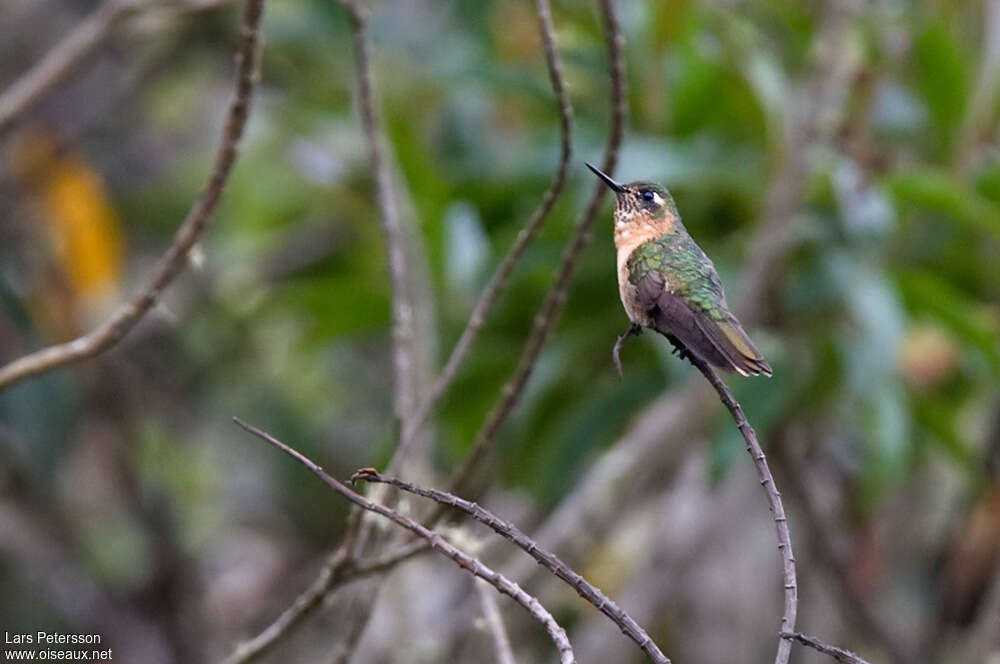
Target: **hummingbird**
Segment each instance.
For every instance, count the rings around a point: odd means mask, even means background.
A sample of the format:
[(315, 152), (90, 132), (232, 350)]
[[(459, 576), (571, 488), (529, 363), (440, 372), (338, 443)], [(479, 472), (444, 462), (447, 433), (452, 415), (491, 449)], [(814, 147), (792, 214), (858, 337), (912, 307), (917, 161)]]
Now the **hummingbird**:
[(620, 184), (604, 172), (588, 163), (588, 167), (615, 192), (614, 230), (620, 298), (632, 325), (616, 341), (613, 357), (620, 376), (619, 348), (624, 340), (649, 328), (665, 336), (683, 357), (692, 354), (711, 365), (726, 371), (734, 371), (744, 375), (772, 375), (771, 367), (754, 345), (727, 304), (722, 283), (712, 262), (690, 236), (682, 222), (675, 203), (667, 189), (653, 183), (639, 182)]

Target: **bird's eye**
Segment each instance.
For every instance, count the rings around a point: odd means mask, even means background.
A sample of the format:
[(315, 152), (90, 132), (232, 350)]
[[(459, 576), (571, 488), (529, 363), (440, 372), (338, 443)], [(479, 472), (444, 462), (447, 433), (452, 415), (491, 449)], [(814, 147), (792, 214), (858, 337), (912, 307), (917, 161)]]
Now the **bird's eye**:
[(641, 198), (645, 201), (649, 202), (653, 202), (655, 197), (653, 192), (649, 190), (644, 190), (640, 192)]

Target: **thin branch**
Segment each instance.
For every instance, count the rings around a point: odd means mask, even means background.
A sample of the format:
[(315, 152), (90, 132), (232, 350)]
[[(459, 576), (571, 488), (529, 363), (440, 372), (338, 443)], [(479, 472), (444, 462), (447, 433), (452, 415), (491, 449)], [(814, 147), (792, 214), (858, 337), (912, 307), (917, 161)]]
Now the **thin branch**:
[[(603, 166), (610, 173), (613, 169), (623, 132), (625, 111), (624, 68), (621, 50), (623, 40), (609, 1), (602, 0), (603, 14), (605, 18), (609, 57), (611, 61), (612, 97), (612, 129)], [(277, 621), (266, 629), (267, 637), (263, 633), (253, 640), (260, 644), (262, 649), (270, 647), (293, 627), (319, 607), (322, 596), (337, 586), (324, 587), (325, 574), (320, 576), (293, 604)], [(374, 104), (371, 100), (371, 83), (369, 47), (366, 36), (364, 13), (352, 0), (340, 0), (351, 14), (352, 26), (354, 30), (359, 72), (359, 96), (370, 96), (367, 103), (362, 99), (359, 105), (364, 115), (366, 108), (374, 110)], [(577, 239), (586, 232), (596, 212), (597, 204), (604, 193), (603, 188), (595, 188), (594, 198), (591, 203), (578, 231)], [(298, 606), (301, 610), (293, 612), (297, 619), (285, 629), (273, 629), (279, 622), (284, 624), (283, 617), (294, 610)], [(348, 527), (348, 533), (354, 532), (363, 524), (357, 513), (351, 520)], [(470, 459), (469, 467), (470, 471), (479, 461)], [(550, 78), (556, 78), (549, 60)], [(544, 326), (541, 335), (546, 334), (551, 321)], [(373, 122), (375, 116), (368, 114), (368, 121)], [(563, 129), (564, 142), (569, 134)], [(482, 456), (486, 449), (482, 449), (477, 456)], [(539, 351), (544, 338), (537, 344)], [(537, 324), (534, 336), (539, 336)], [(431, 410), (428, 407), (428, 413), (423, 416), (424, 421)], [(479, 447), (484, 448), (489, 443), (484, 443)], [(569, 265), (568, 269), (572, 271), (574, 265)], [(373, 145), (378, 146), (378, 138)], [(523, 382), (528, 380), (525, 374)], [(417, 431), (413, 429), (412, 437)], [(566, 267), (565, 259), (563, 273)], [(560, 91), (556, 90), (557, 97)], [(237, 661), (250, 661), (246, 659)], [(554, 89), (556, 84), (553, 79)], [(576, 260), (574, 255), (572, 262)]]
[[(389, 167), (383, 149), (385, 142), (379, 119), (373, 84), (372, 48), (368, 31), (368, 10), (355, 0), (337, 0), (347, 13), (353, 36), (356, 66), (358, 111), (369, 155), (388, 260), (392, 293), (393, 358), (395, 379), (395, 413), (398, 431), (402, 431), (416, 404), (414, 371), (415, 320), (408, 280), (409, 268), (400, 213)], [(259, 634), (241, 646), (226, 660), (226, 664), (234, 664), (251, 661), (274, 646), (301, 624), (321, 606), (324, 598), (343, 584), (350, 566), (363, 564), (355, 561), (357, 550), (362, 549), (370, 538), (360, 511), (355, 511), (349, 517), (344, 537), (335, 551), (330, 554), (318, 577), (293, 602), (290, 606)], [(359, 636), (370, 609), (370, 604), (351, 616), (349, 641)], [(396, 560), (391, 560), (378, 571), (383, 571), (407, 557), (401, 556)], [(393, 466), (403, 457), (398, 450), (393, 460)]]
[[(571, 240), (564, 253), (555, 279), (535, 317), (532, 331), (522, 350), (518, 365), (502, 389), (500, 398), (477, 434), (472, 450), (456, 472), (451, 487), (452, 492), (460, 492), (490, 448), (500, 428), (517, 405), (551, 331), (558, 319), (565, 304), (579, 258), (591, 239), (591, 226), (608, 187), (598, 181)], [(623, 51), (624, 39), (614, 9), (612, 0), (599, 0), (607, 47), (611, 85), (611, 125), (601, 169), (612, 175), (616, 164), (626, 119), (626, 99)]]
[(477, 580), (476, 584), (485, 620), (493, 635), (496, 649), (496, 664), (516, 664), (513, 654), (509, 638), (500, 613), (495, 594), (490, 590), (489, 585), (482, 581)]
[[(562, 76), (547, 0), (537, 0), (538, 16), (551, 81), (560, 111), (561, 153), (555, 179), (478, 302), (467, 326), (440, 375), (431, 389), (431, 394), (407, 425), (402, 427), (403, 437), (394, 459), (399, 459), (416, 437), (421, 427), (447, 389), (518, 260), (539, 230), (563, 188), (571, 149), (571, 109)], [(386, 171), (381, 155), (379, 134), (372, 89), (371, 57), (364, 10), (351, 0), (339, 0), (350, 15), (354, 35), (358, 74), (359, 105), (374, 169)], [(226, 660), (230, 664), (249, 661), (259, 653), (269, 649), (320, 606), (322, 598), (340, 585), (328, 563), (313, 584), (303, 592), (283, 614), (250, 642), (254, 647), (249, 656)], [(392, 252), (398, 235), (398, 219), (392, 199), (379, 194), (395, 294), (399, 261), (393, 260), (395, 254), (405, 259), (405, 254)], [(408, 313), (405, 309), (400, 312), (394, 311), (394, 336), (396, 348), (397, 388), (401, 385), (400, 370), (406, 367), (405, 355), (398, 352), (409, 337), (400, 324), (398, 313)], [(356, 535), (363, 522), (357, 512), (349, 521), (346, 534)], [(342, 561), (341, 553), (354, 547), (343, 544), (328, 559)], [(384, 174), (381, 179), (376, 174), (376, 185), (388, 182), (388, 175)], [(397, 407), (398, 422), (405, 421)], [(400, 303), (393, 297), (394, 308)]]
[(42, 59), (6, 88), (0, 96), (0, 137), (10, 130), (25, 113), (29, 111), (43, 98), (83, 65), (88, 62), (125, 19), (146, 10), (164, 10), (177, 13), (210, 9), (229, 0), (189, 0), (164, 6), (160, 3), (145, 4), (128, 0), (105, 0), (44, 55)]
[(252, 639), (240, 643), (230, 655), (221, 664), (241, 664), (252, 661), (266, 652), (279, 640), (303, 621), (317, 607), (330, 589), (339, 585), (341, 574), (349, 562), (349, 547), (342, 546), (329, 556), (320, 573), (309, 588), (298, 596), (294, 601), (278, 618)]
[(355, 0), (338, 0), (347, 12), (351, 24), (356, 62), (357, 82), (357, 100), (361, 124), (367, 145), (388, 259), (392, 294), (392, 327), (396, 398), (395, 409), (397, 424), (401, 432), (413, 414), (416, 404), (414, 372), (415, 368), (415, 313), (409, 285), (410, 269), (396, 194), (389, 166), (383, 150), (386, 141), (381, 128), (373, 84), (372, 46), (368, 31), (368, 10)]
[(583, 598), (589, 602), (616, 624), (624, 634), (635, 642), (652, 661), (661, 664), (669, 664), (669, 660), (659, 649), (642, 627), (612, 600), (567, 565), (555, 555), (539, 547), (535, 541), (514, 525), (501, 519), (475, 502), (468, 501), (447, 492), (420, 487), (397, 478), (382, 475), (372, 468), (364, 468), (355, 472), (351, 479), (388, 484), (404, 491), (430, 499), (444, 506), (461, 510), (519, 547), (533, 557), (536, 561), (570, 586)]
[(788, 632), (784, 631), (780, 634), (781, 638), (789, 642), (793, 640), (801, 644), (814, 649), (821, 653), (828, 655), (835, 660), (844, 664), (868, 664), (868, 662), (853, 652), (834, 646), (825, 643), (814, 637), (797, 632)]
[[(420, 380), (423, 354), (418, 354), (420, 317), (428, 308), (418, 308), (419, 279), (418, 260), (411, 248), (419, 245), (419, 237), (399, 208), (399, 199), (391, 168), (392, 156), (380, 119), (374, 84), (374, 57), (369, 25), (369, 8), (359, 0), (337, 0), (347, 13), (351, 28), (356, 65), (358, 113), (368, 151), (388, 265), (391, 290), (392, 344), (395, 392), (394, 397), (395, 435), (400, 438), (417, 407), (422, 385)], [(372, 614), (379, 587), (377, 579), (354, 591), (357, 604), (338, 621), (342, 637), (331, 663), (345, 662), (350, 659)], [(348, 520), (347, 533), (357, 538), (350, 550), (354, 558), (372, 555), (396, 532), (372, 532), (372, 521), (361, 519), (361, 511), (355, 510)], [(388, 467), (396, 470), (406, 465), (408, 450), (398, 445)], [(394, 497), (389, 495), (385, 501), (391, 505)]]
[(356, 561), (349, 554), (351, 543), (346, 536), (342, 545), (329, 556), (320, 573), (309, 588), (298, 596), (292, 604), (276, 619), (255, 637), (239, 644), (231, 654), (224, 660), (222, 664), (244, 664), (255, 660), (270, 650), (274, 645), (298, 626), (318, 607), (329, 593), (348, 582), (386, 571), (401, 563), (429, 550), (429, 543), (422, 539), (415, 539), (382, 556)]
[(400, 446), (403, 450), (410, 444), (452, 383), (484, 324), (489, 313), (506, 286), (512, 271), (541, 229), (564, 188), (572, 147), (572, 109), (566, 90), (556, 44), (549, 0), (536, 0), (538, 25), (544, 47), (551, 85), (558, 105), (561, 143), (559, 158), (554, 179), (527, 223), (522, 229), (490, 281), (482, 292), (462, 333), (430, 391), (404, 432)]
[(383, 555), (353, 562), (344, 576), (344, 580), (351, 580), (387, 571), (393, 568), (398, 564), (430, 550), (429, 541), (418, 539), (414, 539)]
[(303, 464), (332, 489), (353, 504), (365, 510), (378, 514), (427, 541), (432, 549), (455, 562), (458, 566), (495, 587), (498, 592), (510, 596), (544, 626), (559, 653), (561, 664), (574, 664), (575, 658), (566, 633), (539, 601), (510, 580), (448, 542), (438, 533), (387, 507), (371, 501), (350, 489), (342, 483), (329, 475), (319, 466), (297, 451), (278, 440), (266, 432), (234, 418), (234, 422), (246, 431), (266, 441)]
[(88, 60), (108, 38), (117, 24), (134, 9), (136, 5), (116, 0), (104, 0), (94, 11), (78, 24), (55, 46), (48, 51), (43, 58), (8, 87), (0, 97), (0, 137), (13, 126), (20, 117), (34, 106), (44, 95), (63, 81), (78, 67)]
[[(740, 405), (733, 396), (727, 385), (721, 380), (715, 370), (699, 357), (689, 352), (685, 352), (685, 356), (705, 377), (717, 392), (721, 401), (730, 412), (747, 445), (746, 449), (751, 456), (757, 469), (775, 523), (778, 542), (778, 548), (782, 563), (784, 604), (781, 622), (781, 633), (794, 632), (797, 609), (797, 587), (795, 562), (787, 520), (781, 498), (755, 431), (748, 421)], [(792, 644), (786, 638), (779, 638), (779, 645), (774, 664), (787, 664)]]
[(189, 211), (167, 250), (158, 262), (148, 283), (129, 301), (119, 306), (106, 321), (89, 333), (71, 341), (46, 348), (15, 360), (0, 368), (0, 391), (25, 378), (102, 353), (123, 338), (154, 305), (162, 292), (186, 265), (188, 253), (203, 232), (228, 180), (237, 156), (237, 147), (247, 121), (251, 95), (255, 82), (260, 41), (259, 35), (264, 0), (247, 0), (236, 56), (237, 68), (235, 92), (229, 106), (221, 141), (207, 184)]

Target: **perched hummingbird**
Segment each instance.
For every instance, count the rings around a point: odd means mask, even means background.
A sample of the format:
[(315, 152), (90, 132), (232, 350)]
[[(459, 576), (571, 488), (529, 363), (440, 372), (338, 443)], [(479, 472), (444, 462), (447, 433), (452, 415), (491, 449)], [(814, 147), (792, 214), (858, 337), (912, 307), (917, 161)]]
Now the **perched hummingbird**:
[(620, 373), (618, 351), (622, 342), (629, 336), (641, 333), (643, 328), (650, 328), (667, 337), (681, 353), (692, 353), (715, 367), (745, 375), (772, 375), (772, 369), (751, 341), (727, 305), (722, 284), (712, 262), (690, 236), (683, 224), (671, 195), (666, 189), (655, 184), (643, 182), (620, 184), (599, 169), (586, 165), (615, 192), (614, 230), (620, 297), (632, 325), (615, 344), (614, 357)]

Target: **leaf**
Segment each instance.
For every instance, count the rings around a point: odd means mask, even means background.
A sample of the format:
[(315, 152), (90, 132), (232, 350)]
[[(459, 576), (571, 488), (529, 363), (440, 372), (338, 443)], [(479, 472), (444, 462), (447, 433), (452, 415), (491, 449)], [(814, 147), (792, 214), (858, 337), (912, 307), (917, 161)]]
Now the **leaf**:
[(900, 212), (916, 210), (929, 210), (944, 214), (970, 230), (988, 233), (1000, 239), (1000, 206), (981, 195), (965, 182), (940, 171), (925, 169), (894, 174), (883, 181), (888, 188)]
[(915, 55), (914, 61), (916, 84), (934, 120), (929, 128), (933, 141), (932, 149), (940, 153), (946, 153), (952, 145), (962, 123), (969, 93), (970, 67), (968, 58), (954, 38), (945, 19), (940, 16), (917, 37), (914, 47)]
[(100, 173), (80, 155), (72, 151), (60, 150), (50, 137), (41, 133), (33, 133), (15, 143), (13, 159), (18, 170), (40, 199), (55, 256), (76, 299), (88, 308), (102, 306), (118, 290), (123, 265), (123, 240), (117, 212)]

